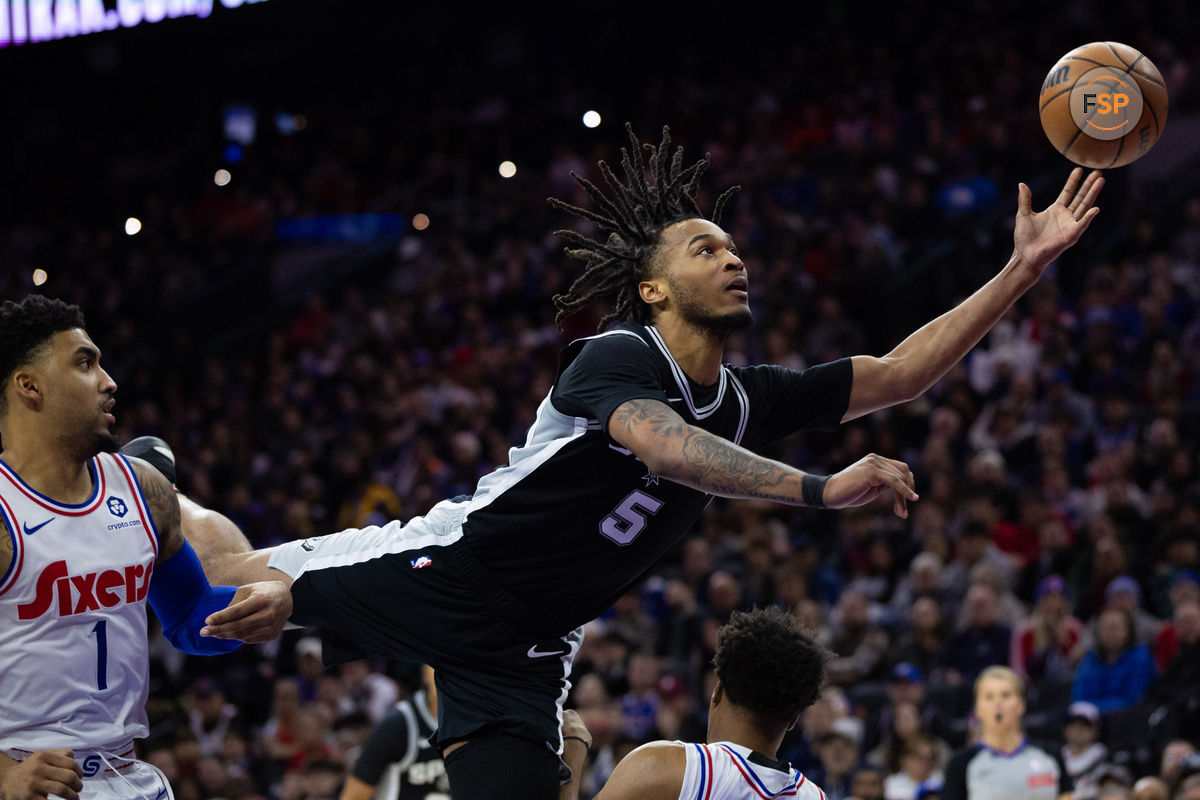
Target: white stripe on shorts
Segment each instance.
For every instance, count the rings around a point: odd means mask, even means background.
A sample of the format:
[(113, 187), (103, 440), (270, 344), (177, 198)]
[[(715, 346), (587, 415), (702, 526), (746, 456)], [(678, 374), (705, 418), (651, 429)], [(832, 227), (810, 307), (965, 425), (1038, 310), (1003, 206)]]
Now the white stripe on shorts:
[(436, 504), (425, 516), (412, 518), (407, 523), (396, 520), (381, 526), (373, 526), (361, 529), (349, 529), (329, 535), (288, 542), (275, 548), (268, 562), (268, 566), (283, 572), (296, 581), (304, 572), (361, 563), (387, 555), (419, 550), (427, 547), (449, 545), (463, 537), (461, 523), (467, 507), (467, 501), (456, 502), (448, 500)]

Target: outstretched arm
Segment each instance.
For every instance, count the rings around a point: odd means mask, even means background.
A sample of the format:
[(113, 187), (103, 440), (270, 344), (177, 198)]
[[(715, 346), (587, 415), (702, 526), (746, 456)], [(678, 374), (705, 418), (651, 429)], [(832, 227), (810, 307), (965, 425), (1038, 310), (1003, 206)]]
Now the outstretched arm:
[(1080, 238), (1100, 210), (1093, 205), (1105, 181), (1098, 170), (1090, 173), (1080, 186), (1083, 169), (1074, 169), (1055, 203), (1040, 213), (1031, 211), (1031, 191), (1023, 182), (1019, 188), (1013, 255), (1000, 273), (955, 308), (923, 326), (884, 357), (857, 356), (852, 359), (854, 374), (849, 404), (843, 422), (921, 395), (967, 354), (1022, 295), (1038, 281), (1047, 266)]
[[(150, 585), (149, 602), (163, 625), (164, 633), (174, 646), (191, 653), (204, 654), (226, 652), (236, 646), (217, 639), (229, 639), (245, 642), (267, 641), (278, 636), (292, 608), (290, 592), (283, 583), (276, 581), (254, 583), (240, 587), (212, 585), (204, 572), (196, 552), (183, 535), (181, 510), (177, 491), (159, 471), (137, 458), (129, 458), (159, 536), (159, 553)], [(222, 612), (231, 624), (218, 634), (202, 629), (207, 618), (218, 612)]]
[[(621, 404), (613, 413), (608, 424), (609, 436), (633, 452), (653, 473), (709, 494), (733, 498), (764, 499), (795, 505), (841, 508), (863, 505), (886, 493), (893, 493), (895, 514), (907, 518), (907, 500), (917, 500), (912, 473), (904, 463), (872, 454), (829, 478), (815, 497), (812, 493), (812, 476), (780, 462), (763, 457), (687, 422), (666, 404), (654, 399), (634, 399)], [(809, 481), (809, 493), (804, 492), (806, 477)]]

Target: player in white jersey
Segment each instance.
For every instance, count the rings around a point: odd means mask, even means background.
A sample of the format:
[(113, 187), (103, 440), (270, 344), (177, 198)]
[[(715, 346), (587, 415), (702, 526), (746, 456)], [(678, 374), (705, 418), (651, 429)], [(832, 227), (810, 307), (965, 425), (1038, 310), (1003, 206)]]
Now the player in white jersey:
[[(718, 682), (710, 700), (707, 744), (661, 741), (640, 746), (621, 761), (595, 800), (756, 800), (770, 798), (799, 798), (803, 800), (826, 800), (823, 791), (801, 773), (775, 758), (783, 737), (816, 698), (823, 682), (828, 653), (804, 632), (793, 617), (775, 607), (747, 612), (736, 612), (718, 634), (714, 664)], [(576, 777), (587, 748), (572, 744), (576, 736), (586, 744), (587, 736), (577, 715), (564, 717), (565, 759)], [(570, 781), (559, 800), (577, 800), (578, 780)]]
[(116, 384), (100, 365), (100, 351), (87, 335), (79, 308), (38, 296), (0, 307), (0, 627), (0, 798), (170, 798), (171, 791), (160, 771), (135, 759), (133, 740), (145, 736), (148, 659), (146, 604), (152, 605), (167, 637), (178, 648), (197, 654), (228, 652), (241, 641), (206, 636), (206, 619), (219, 610), (239, 619), (241, 640), (263, 641), (277, 636), (292, 606), (283, 584), (265, 583), (239, 588), (210, 586), (190, 545), (183, 538), (179, 503), (170, 482), (144, 461), (115, 454), (113, 405)]

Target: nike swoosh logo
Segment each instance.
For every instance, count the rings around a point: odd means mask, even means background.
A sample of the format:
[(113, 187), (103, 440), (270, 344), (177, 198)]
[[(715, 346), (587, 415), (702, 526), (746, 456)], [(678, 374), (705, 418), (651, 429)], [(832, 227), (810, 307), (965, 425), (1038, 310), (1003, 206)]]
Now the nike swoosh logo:
[(35, 526), (31, 527), (26, 523), (23, 524), (24, 533), (27, 535), (31, 535), (47, 525), (55, 519), (51, 518)]
[(527, 655), (530, 658), (536, 658), (552, 656), (558, 656), (560, 657), (566, 654), (566, 651), (554, 651), (542, 652), (537, 650), (537, 646), (535, 645), (528, 650)]

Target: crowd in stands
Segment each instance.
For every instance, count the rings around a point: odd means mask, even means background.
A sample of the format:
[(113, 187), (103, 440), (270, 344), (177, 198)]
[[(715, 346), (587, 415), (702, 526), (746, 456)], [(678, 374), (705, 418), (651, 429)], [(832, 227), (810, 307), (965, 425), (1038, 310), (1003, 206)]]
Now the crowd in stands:
[[(592, 310), (556, 329), (551, 299), (577, 272), (549, 231), (572, 224), (545, 206), (547, 194), (580, 202), (570, 171), (598, 178), (594, 163), (625, 142), (613, 115), (651, 140), (665, 121), (691, 154), (713, 154), (704, 197), (741, 183), (726, 223), (747, 259), (757, 326), (729, 340), (728, 361), (804, 367), (855, 353), (881, 353), (995, 273), (1008, 257), (1017, 180), (1036, 186), (1035, 207), (1050, 202), (1069, 165), (1046, 144), (1031, 108), (1045, 70), (1098, 21), (1086, 3), (1075, 3), (1024, 41), (1005, 10), (984, 7), (934, 20), (937, 3), (915, 3), (931, 15), (863, 22), (835, 3), (788, 43), (778, 31), (702, 59), (681, 34), (653, 39), (664, 65), (612, 63), (586, 87), (559, 82), (534, 37), (509, 39), (448, 65), (441, 81), (408, 74), (385, 86), (295, 100), (307, 126), (287, 135), (264, 132), (226, 188), (175, 181), (196, 152), (220, 151), (220, 136), (196, 132), (179, 141), (110, 135), (123, 195), (143, 197), (145, 234), (128, 238), (76, 202), (54, 216), (44, 187), (0, 229), (0, 294), (16, 298), (30, 290), (26, 267), (47, 264), (53, 280), (38, 290), (82, 305), (118, 391), (120, 436), (161, 435), (176, 449), (182, 492), (230, 516), (258, 546), (422, 513), (440, 499), (466, 493), (519, 442), (553, 381), (558, 348), (596, 326)], [(874, 451), (909, 463), (921, 498), (905, 521), (880, 504), (836, 513), (717, 499), (681, 546), (586, 631), (569, 699), (595, 735), (584, 792), (595, 793), (622, 754), (652, 738), (703, 740), (715, 631), (735, 610), (776, 603), (798, 615), (832, 652), (828, 687), (785, 740), (781, 754), (837, 800), (910, 800), (934, 796), (949, 753), (972, 739), (970, 684), (987, 665), (1008, 664), (1027, 682), (1027, 735), (1063, 747), (1081, 799), (1131, 797), (1137, 778), (1162, 777), (1162, 799), (1200, 796), (1200, 560), (1200, 186), (1173, 202), (1140, 196), (1116, 173), (1101, 199), (1099, 222), (959, 366), (920, 399), (825, 433), (787, 439), (768, 455), (819, 473), (833, 472)], [(320, 638), (296, 632), (215, 660), (185, 657), (156, 639), (146, 757), (171, 776), (178, 799), (334, 798), (365, 734), (416, 681), (413, 666), (379, 661), (322, 668)], [(297, 304), (278, 301), (278, 265), (297, 248), (274, 237), (280, 221), (319, 214), (421, 213), (433, 221), (317, 285)], [(1153, 53), (1172, 93), (1172, 115), (1196, 108), (1197, 16), (1183, 2), (1122, 10), (1140, 48)], [(595, 134), (554, 121), (591, 92), (610, 113)], [(622, 49), (627, 26), (598, 23), (579, 45), (582, 59)], [(510, 182), (496, 176), (493, 141), (507, 137), (528, 158)], [(407, 57), (437, 63), (437, 39), (417, 37)], [(58, 166), (61, 187), (82, 159), (64, 158)]]

